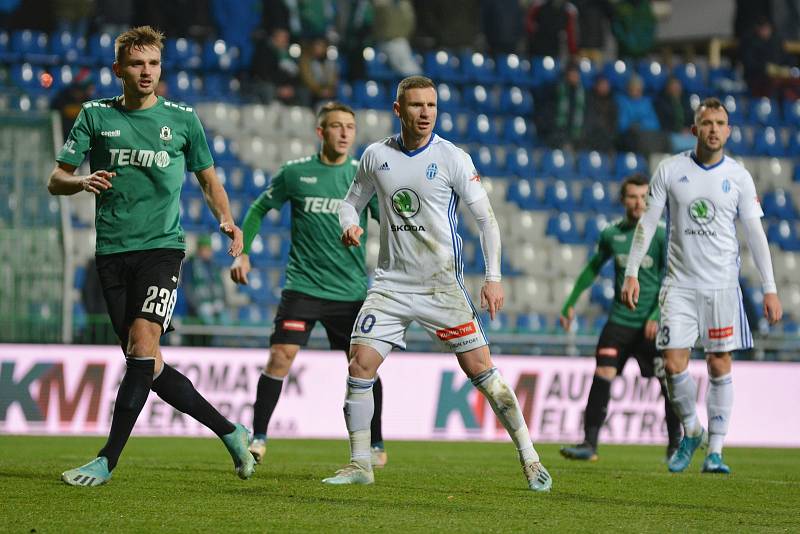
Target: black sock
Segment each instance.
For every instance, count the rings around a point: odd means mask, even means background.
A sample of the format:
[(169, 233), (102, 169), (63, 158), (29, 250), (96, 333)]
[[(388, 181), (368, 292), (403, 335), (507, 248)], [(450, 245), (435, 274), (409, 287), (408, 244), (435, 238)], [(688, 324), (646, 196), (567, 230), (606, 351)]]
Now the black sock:
[(195, 388), (189, 379), (172, 367), (164, 363), (161, 374), (152, 382), (152, 390), (157, 393), (160, 398), (178, 410), (192, 417), (210, 429), (220, 437), (235, 431), (235, 426), (217, 411)]
[(674, 410), (669, 400), (666, 380), (661, 382), (661, 391), (665, 401), (665, 420), (667, 429), (669, 445), (677, 445), (682, 436), (682, 427), (680, 419)]
[(585, 442), (589, 444), (596, 450), (598, 445), (598, 438), (599, 432), (606, 418), (608, 405), (610, 398), (611, 381), (594, 374), (592, 385), (590, 390), (585, 413), (584, 420)]
[(382, 425), (381, 417), (382, 413), (382, 402), (383, 398), (382, 389), (382, 383), (379, 377), (377, 375), (372, 389), (374, 401), (374, 410), (371, 422), (371, 445), (383, 448)]
[(280, 396), (283, 384), (283, 380), (270, 377), (262, 373), (259, 378), (253, 416), (253, 432), (254, 436), (262, 435), (266, 436), (268, 426), (271, 418)]
[(148, 397), (153, 378), (155, 359), (142, 359), (126, 357), (126, 372), (121, 382), (117, 393), (109, 436), (107, 442), (97, 455), (107, 457), (109, 470), (113, 470), (130, 435), (137, 419)]

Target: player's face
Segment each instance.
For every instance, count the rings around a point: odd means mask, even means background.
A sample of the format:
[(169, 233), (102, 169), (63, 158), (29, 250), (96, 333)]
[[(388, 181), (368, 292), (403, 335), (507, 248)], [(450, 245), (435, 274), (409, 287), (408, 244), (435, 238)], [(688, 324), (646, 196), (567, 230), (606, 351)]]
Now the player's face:
[(648, 185), (642, 185), (628, 184), (625, 189), (625, 193), (623, 199), (623, 204), (628, 220), (633, 220), (638, 221), (643, 214), (646, 208), (646, 200), (648, 189)]
[(113, 69), (117, 77), (121, 78), (125, 93), (138, 97), (146, 97), (153, 94), (159, 81), (161, 73), (161, 52), (156, 46), (149, 46), (139, 48), (133, 47), (121, 52), (120, 62), (114, 62)]
[(424, 88), (414, 88), (406, 90), (400, 102), (395, 102), (393, 107), (396, 115), (400, 118), (403, 129), (416, 138), (423, 138), (428, 136), (432, 133), (437, 117), (437, 94), (434, 88), (428, 87)]
[(330, 111), (325, 118), (325, 125), (317, 128), (317, 133), (323, 144), (323, 151), (338, 156), (342, 156), (348, 154), (355, 139), (356, 131), (355, 117), (346, 111)]
[(716, 152), (722, 150), (730, 134), (730, 128), (726, 111), (721, 108), (705, 108), (692, 127), (693, 134), (697, 137), (698, 147), (707, 152)]

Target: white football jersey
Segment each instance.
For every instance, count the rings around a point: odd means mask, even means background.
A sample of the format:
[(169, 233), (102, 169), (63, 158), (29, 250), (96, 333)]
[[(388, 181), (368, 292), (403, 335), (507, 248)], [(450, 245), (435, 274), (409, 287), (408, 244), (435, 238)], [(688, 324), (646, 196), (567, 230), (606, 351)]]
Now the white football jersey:
[(706, 166), (698, 162), (691, 150), (668, 158), (659, 165), (650, 183), (649, 202), (655, 208), (667, 208), (668, 253), (667, 268), (664, 284), (687, 288), (721, 289), (738, 287), (740, 261), (738, 240), (736, 235), (735, 220), (764, 217), (751, 175), (741, 164), (726, 156), (716, 165)]
[(453, 144), (433, 134), (428, 145), (412, 151), (405, 150), (399, 135), (386, 138), (369, 146), (361, 157), (359, 167), (351, 187), (353, 193), (370, 198), (375, 190), (380, 204), (380, 251), (376, 269), (374, 286), (404, 292), (424, 293), (463, 286), (462, 241), (457, 232), (457, 209), (460, 199), (470, 204), (487, 196), (469, 155)]

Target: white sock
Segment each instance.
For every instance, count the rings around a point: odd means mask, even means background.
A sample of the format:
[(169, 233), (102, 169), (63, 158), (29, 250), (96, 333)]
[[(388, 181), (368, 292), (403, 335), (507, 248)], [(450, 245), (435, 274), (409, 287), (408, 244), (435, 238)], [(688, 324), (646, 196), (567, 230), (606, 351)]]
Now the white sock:
[(528, 463), (539, 461), (539, 456), (533, 445), (528, 429), (514, 392), (508, 385), (495, 367), (481, 373), (472, 379), (472, 383), (485, 396), (497, 417), (509, 434), (518, 451), (520, 462), (524, 465)]
[(686, 436), (694, 437), (701, 433), (702, 429), (697, 419), (696, 412), (697, 385), (689, 373), (688, 368), (682, 372), (667, 376), (667, 384), (671, 403), (677, 414), (682, 421), (684, 428), (684, 432)]
[(370, 424), (374, 411), (374, 399), (372, 391), (374, 379), (365, 379), (348, 377), (347, 386), (347, 393), (344, 405), (344, 414), (350, 440), (351, 454), (351, 462), (355, 463), (368, 471), (371, 471), (370, 437), (371, 439)]
[(709, 448), (708, 453), (722, 453), (723, 442), (728, 430), (733, 404), (733, 396), (732, 375), (729, 373), (725, 375), (717, 377), (711, 377), (707, 394), (707, 403), (709, 438)]

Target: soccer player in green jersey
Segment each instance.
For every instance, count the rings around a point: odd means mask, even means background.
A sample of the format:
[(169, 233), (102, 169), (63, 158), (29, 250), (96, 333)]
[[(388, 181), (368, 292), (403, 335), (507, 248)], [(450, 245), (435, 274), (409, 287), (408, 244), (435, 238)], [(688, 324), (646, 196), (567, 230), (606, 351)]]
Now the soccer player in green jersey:
[(662, 359), (655, 346), (659, 312), (658, 295), (666, 263), (665, 252), (665, 230), (660, 226), (640, 270), (641, 291), (639, 308), (631, 311), (621, 300), (621, 290), (627, 258), (636, 226), (645, 209), (648, 184), (646, 176), (636, 174), (625, 179), (621, 187), (620, 195), (625, 211), (625, 218), (605, 228), (601, 233), (597, 250), (579, 276), (562, 309), (560, 320), (563, 328), (568, 329), (574, 317), (574, 306), (583, 291), (589, 288), (607, 260), (614, 258), (615, 280), (615, 297), (608, 320), (600, 336), (596, 350), (596, 367), (584, 417), (584, 443), (562, 448), (560, 452), (564, 458), (597, 461), (598, 434), (606, 418), (610, 395), (611, 382), (623, 369), (630, 355), (635, 357), (643, 377), (658, 377), (664, 398), (668, 441), (667, 458), (677, 447), (681, 438), (680, 423), (668, 400)]
[[(288, 201), (291, 206), (291, 245), (284, 286), (270, 341), (270, 354), (265, 368), (259, 378), (254, 406), (253, 437), (250, 450), (258, 462), (262, 460), (266, 449), (267, 427), (279, 398), (284, 380), (301, 346), (306, 345), (315, 322), (320, 321), (326, 329), (331, 349), (348, 352), (354, 322), (366, 295), (367, 279), (364, 248), (345, 248), (339, 244), (338, 208), (353, 180), (359, 162), (348, 155), (356, 133), (355, 115), (351, 108), (341, 103), (329, 102), (319, 110), (317, 132), (322, 147), (318, 154), (286, 163), (273, 178), (269, 186), (250, 207), (244, 219), (244, 253), (236, 258), (231, 268), (231, 278), (238, 283), (245, 284), (251, 267), (248, 253), (265, 215), (271, 209), (279, 210)], [(371, 445), (374, 464), (382, 467), (387, 461), (381, 430), (382, 389), (379, 378), (373, 389), (376, 406), (371, 425)], [(377, 197), (373, 197), (370, 208), (373, 218), (378, 219)], [(366, 227), (367, 217), (365, 209), (361, 217), (362, 226)]]
[[(98, 273), (112, 324), (126, 357), (126, 371), (118, 390), (108, 440), (92, 462), (61, 474), (63, 482), (76, 486), (95, 486), (108, 482), (151, 389), (168, 404), (203, 423), (221, 438), (233, 459), (237, 474), (244, 480), (254, 472), (254, 460), (247, 449), (248, 433), (244, 426), (229, 422), (201, 396), (185, 376), (164, 362), (159, 345), (161, 335), (172, 329), (170, 322), (176, 301), (178, 280), (185, 249), (185, 238), (179, 222), (179, 199), (185, 167), (197, 176), (209, 206), (220, 223), (220, 231), (232, 239), (228, 253), (237, 257), (242, 249), (242, 233), (232, 219), (227, 196), (216, 174), (201, 123), (191, 108), (158, 98), (154, 92), (160, 77), (163, 34), (145, 25), (122, 33), (115, 41), (114, 73), (122, 81), (123, 95), (85, 103), (59, 155), (47, 187), (52, 195), (70, 195), (85, 191), (96, 195), (96, 248)], [(85, 177), (73, 174), (89, 152), (91, 173)]]

